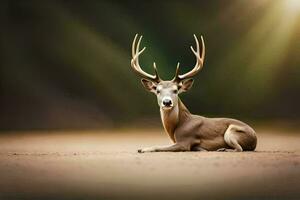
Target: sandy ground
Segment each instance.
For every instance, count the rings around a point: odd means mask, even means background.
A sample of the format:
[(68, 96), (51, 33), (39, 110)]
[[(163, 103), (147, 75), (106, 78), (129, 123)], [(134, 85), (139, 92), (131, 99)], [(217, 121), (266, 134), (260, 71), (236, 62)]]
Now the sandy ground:
[(300, 133), (284, 131), (259, 130), (257, 151), (237, 153), (229, 152), (190, 152), (168, 153), (151, 153), (139, 154), (135, 151), (141, 147), (169, 144), (171, 140), (160, 130), (146, 131), (117, 130), (113, 131), (89, 131), (6, 133), (0, 135), (0, 199), (6, 200), (15, 199), (148, 199), (266, 199), (300, 199)]

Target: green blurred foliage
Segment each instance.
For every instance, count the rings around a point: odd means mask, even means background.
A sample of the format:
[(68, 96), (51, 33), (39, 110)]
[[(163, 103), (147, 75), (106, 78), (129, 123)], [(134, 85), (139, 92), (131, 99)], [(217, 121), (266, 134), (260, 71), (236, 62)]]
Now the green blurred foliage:
[(146, 71), (153, 72), (152, 62), (156, 61), (160, 75), (166, 79), (171, 79), (175, 71), (176, 63), (180, 60), (182, 73), (190, 70), (196, 60), (188, 46), (194, 45), (193, 34), (203, 35), (206, 43), (206, 55), (204, 68), (196, 77), (193, 89), (181, 97), (191, 112), (208, 116), (217, 116), (238, 117), (256, 120), (265, 119), (299, 119), (300, 115), (300, 61), (299, 57), (300, 49), (300, 9), (296, 11), (289, 10), (283, 1), (278, 0), (228, 1), (139, 1), (37, 1), (7, 0), (0, 3), (0, 11), (1, 29), (0, 34), (1, 46), (0, 129), (63, 128), (98, 128), (110, 126), (143, 124), (148, 119), (159, 120), (159, 112), (155, 97), (143, 90), (138, 77), (130, 69), (130, 54), (131, 44), (135, 33), (144, 34), (143, 45), (148, 47), (141, 57), (141, 63)]

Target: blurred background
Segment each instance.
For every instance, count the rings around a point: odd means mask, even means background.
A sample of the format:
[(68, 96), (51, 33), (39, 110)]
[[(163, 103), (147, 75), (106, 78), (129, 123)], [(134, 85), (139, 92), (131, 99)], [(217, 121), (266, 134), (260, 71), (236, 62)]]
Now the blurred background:
[(0, 4), (0, 57), (0, 130), (53, 129), (82, 129), (145, 126), (161, 126), (159, 112), (155, 97), (143, 89), (139, 79), (130, 67), (130, 51), (133, 38), (136, 33), (144, 35), (142, 45), (148, 47), (139, 60), (145, 71), (153, 73), (152, 62), (156, 62), (160, 74), (163, 79), (172, 79), (176, 65), (180, 61), (182, 74), (194, 67), (195, 59), (189, 47), (194, 44), (193, 34), (205, 36), (206, 54), (204, 69), (195, 77), (195, 83), (192, 90), (180, 97), (192, 113), (213, 117), (223, 116), (263, 122), (280, 120), (297, 123), (300, 117), (300, 0), (262, 0), (242, 1), (238, 0), (186, 1), (123, 1), (105, 0), (75, 1), (3, 0)]

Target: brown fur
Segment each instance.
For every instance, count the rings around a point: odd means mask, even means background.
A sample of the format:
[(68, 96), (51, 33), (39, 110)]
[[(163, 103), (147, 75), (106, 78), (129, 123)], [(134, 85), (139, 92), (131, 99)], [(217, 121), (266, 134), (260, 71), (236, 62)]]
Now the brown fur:
[[(191, 114), (179, 98), (177, 106), (169, 110), (165, 110), (161, 109), (162, 120), (165, 129), (174, 143), (174, 145), (167, 147), (156, 147), (141, 149), (138, 152), (170, 151), (214, 151), (218, 150), (225, 151), (242, 151), (244, 150), (251, 151), (255, 149), (257, 140), (255, 132), (250, 126), (238, 120), (227, 118), (208, 118), (201, 116)], [(232, 145), (227, 143), (224, 138), (224, 135), (230, 125), (232, 126), (229, 138), (233, 138), (240, 145), (242, 149), (235, 149)]]

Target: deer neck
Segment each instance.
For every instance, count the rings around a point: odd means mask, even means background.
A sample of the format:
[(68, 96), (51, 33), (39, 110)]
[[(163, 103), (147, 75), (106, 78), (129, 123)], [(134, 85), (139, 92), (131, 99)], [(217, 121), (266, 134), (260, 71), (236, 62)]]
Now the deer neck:
[(185, 106), (179, 98), (177, 106), (176, 106), (171, 109), (167, 110), (165, 110), (161, 108), (160, 111), (162, 122), (165, 130), (169, 135), (171, 139), (174, 143), (176, 142), (175, 138), (174, 133), (177, 127), (188, 118), (191, 114), (187, 108)]

